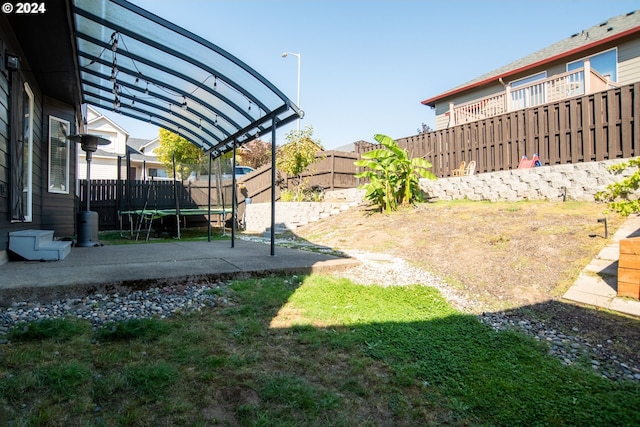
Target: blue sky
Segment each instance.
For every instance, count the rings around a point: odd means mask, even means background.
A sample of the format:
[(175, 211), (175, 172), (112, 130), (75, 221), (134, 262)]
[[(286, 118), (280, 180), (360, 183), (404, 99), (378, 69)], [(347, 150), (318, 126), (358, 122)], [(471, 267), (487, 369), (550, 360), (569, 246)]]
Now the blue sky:
[[(313, 126), (315, 136), (328, 150), (360, 140), (373, 141), (373, 134), (381, 133), (397, 138), (415, 135), (423, 122), (434, 128), (435, 114), (422, 101), (613, 17), (640, 8), (640, 0), (471, 0), (296, 0), (131, 0), (136, 4), (218, 45), (251, 66), (278, 87), (295, 103), (297, 96), (297, 60), (296, 56), (280, 57), (286, 51), (301, 54), (301, 74), (300, 105), (305, 114), (300, 127)], [(155, 138), (158, 128), (112, 113), (104, 112), (136, 138)], [(294, 123), (278, 131), (278, 143), (284, 143), (286, 133), (295, 128)]]

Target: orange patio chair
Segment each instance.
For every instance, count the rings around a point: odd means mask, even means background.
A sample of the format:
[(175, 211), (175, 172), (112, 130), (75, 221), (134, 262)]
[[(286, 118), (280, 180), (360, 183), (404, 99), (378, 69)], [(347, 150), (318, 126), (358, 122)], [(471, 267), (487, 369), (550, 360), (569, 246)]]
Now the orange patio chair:
[(458, 169), (453, 169), (451, 172), (451, 176), (461, 176), (465, 175), (466, 169), (466, 162), (464, 161), (462, 161)]

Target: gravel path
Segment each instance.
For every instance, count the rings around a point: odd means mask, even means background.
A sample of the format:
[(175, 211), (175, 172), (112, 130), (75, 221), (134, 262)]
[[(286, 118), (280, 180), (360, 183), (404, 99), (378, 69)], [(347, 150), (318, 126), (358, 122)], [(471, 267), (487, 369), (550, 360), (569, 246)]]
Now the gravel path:
[[(461, 312), (476, 315), (480, 321), (497, 331), (515, 329), (549, 345), (549, 355), (559, 358), (564, 365), (591, 363), (591, 368), (604, 377), (613, 380), (627, 379), (640, 382), (640, 365), (633, 361), (620, 359), (611, 349), (614, 343), (610, 341), (594, 343), (580, 337), (580, 331), (575, 327), (572, 335), (562, 334), (541, 322), (516, 316), (512, 314), (487, 312), (479, 303), (468, 299), (458, 293), (439, 278), (430, 273), (415, 267), (402, 259), (383, 254), (350, 251), (349, 255), (360, 260), (362, 265), (333, 274), (364, 285), (392, 286), (418, 284), (437, 288), (449, 302)], [(116, 322), (129, 319), (154, 317), (167, 318), (179, 312), (199, 311), (207, 307), (225, 306), (228, 300), (220, 296), (220, 291), (228, 285), (224, 282), (210, 283), (190, 283), (185, 285), (151, 289), (123, 294), (97, 294), (82, 298), (64, 300), (48, 303), (38, 303), (16, 302), (10, 307), (0, 309), (0, 344), (7, 344), (6, 335), (11, 327), (19, 323), (72, 316), (90, 321), (95, 328), (109, 322)]]

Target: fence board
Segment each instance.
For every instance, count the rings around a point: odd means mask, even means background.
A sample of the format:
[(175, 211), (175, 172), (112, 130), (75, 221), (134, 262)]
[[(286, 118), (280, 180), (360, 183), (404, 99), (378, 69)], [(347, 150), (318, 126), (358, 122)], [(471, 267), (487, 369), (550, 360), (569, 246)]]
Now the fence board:
[(631, 139), (633, 145), (632, 150), (632, 155), (630, 156), (637, 155), (637, 151), (633, 152), (634, 149), (638, 150), (637, 146), (635, 145), (637, 140), (640, 139), (640, 119), (638, 119), (640, 112), (640, 81), (632, 86), (631, 93), (633, 98), (631, 111), (635, 112), (635, 115), (631, 114), (626, 111), (624, 113), (625, 117), (629, 117), (633, 122), (633, 132), (630, 139)]
[(608, 118), (608, 133), (609, 145), (615, 154), (616, 157), (622, 157), (622, 147), (620, 133), (621, 117), (620, 115), (621, 91), (616, 92), (612, 92), (608, 98), (608, 104), (607, 108), (608, 112), (607, 116)]
[(593, 99), (594, 106), (593, 110), (594, 114), (593, 118), (594, 120), (594, 136), (595, 160), (598, 161), (603, 160), (607, 157), (608, 151), (606, 144), (606, 140), (604, 137), (605, 133), (605, 123), (603, 120), (603, 108), (606, 104), (600, 96), (594, 96)]
[(627, 85), (626, 87), (622, 88), (621, 95), (622, 95), (621, 102), (620, 130), (622, 150), (622, 158), (631, 157), (633, 144), (632, 140), (633, 128), (632, 129), (633, 119), (629, 116), (625, 116), (624, 111), (631, 111), (632, 105), (632, 93), (631, 95), (632, 87)]

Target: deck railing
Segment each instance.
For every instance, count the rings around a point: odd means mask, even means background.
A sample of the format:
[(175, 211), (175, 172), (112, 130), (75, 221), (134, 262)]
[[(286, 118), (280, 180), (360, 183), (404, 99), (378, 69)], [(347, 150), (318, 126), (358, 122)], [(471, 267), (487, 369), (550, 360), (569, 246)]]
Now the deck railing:
[[(452, 117), (449, 127), (493, 117), (509, 112), (537, 106), (587, 94), (610, 89), (618, 86), (588, 66), (574, 70), (545, 79), (532, 82), (528, 84), (515, 87), (507, 85), (504, 91), (482, 98), (461, 104), (455, 105), (451, 104), (449, 113)], [(585, 80), (585, 69), (590, 78)]]

